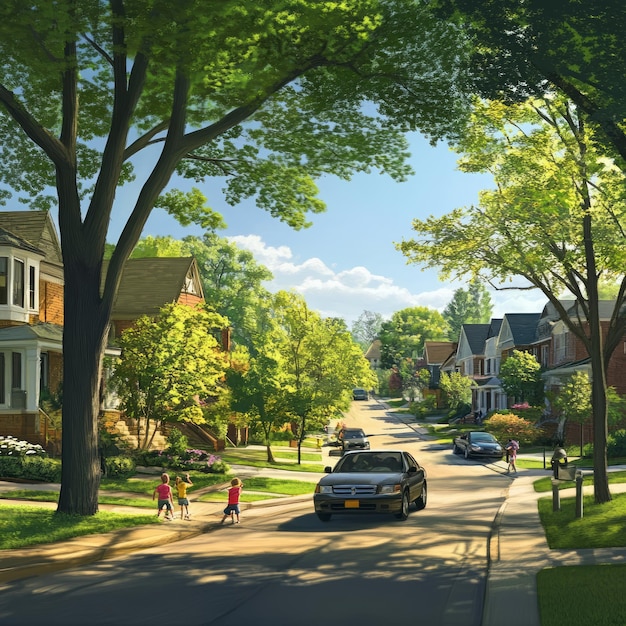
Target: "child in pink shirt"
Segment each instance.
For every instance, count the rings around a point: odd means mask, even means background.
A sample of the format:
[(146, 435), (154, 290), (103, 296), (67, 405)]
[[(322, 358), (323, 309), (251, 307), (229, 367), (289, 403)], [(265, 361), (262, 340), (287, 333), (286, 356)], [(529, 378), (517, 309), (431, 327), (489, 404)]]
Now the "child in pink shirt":
[(163, 508), (167, 509), (164, 516), (166, 520), (173, 520), (173, 499), (171, 487), (169, 483), (170, 479), (168, 473), (163, 473), (161, 476), (161, 483), (153, 490), (153, 501), (158, 493), (158, 508), (157, 517), (159, 517)]

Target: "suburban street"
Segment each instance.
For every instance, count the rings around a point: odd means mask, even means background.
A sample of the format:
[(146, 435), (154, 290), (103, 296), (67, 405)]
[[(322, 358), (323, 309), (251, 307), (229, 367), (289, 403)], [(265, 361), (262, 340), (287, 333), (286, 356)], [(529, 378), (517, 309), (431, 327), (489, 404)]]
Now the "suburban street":
[(468, 461), (425, 439), (418, 428), (389, 413), (375, 400), (353, 402), (345, 425), (362, 427), (370, 438), (372, 448), (401, 448), (411, 452), (428, 471), (428, 506), (421, 512), (412, 507), (407, 522), (380, 516), (334, 516), (327, 524), (316, 519), (311, 502), (244, 511), (240, 526), (227, 524), (193, 539), (47, 576), (16, 581), (1, 587), (0, 612), (6, 624), (219, 624), (230, 626), (250, 624), (275, 626), (404, 623), (410, 624), (479, 626), (481, 620), (488, 554), (487, 549), (491, 525), (510, 483), (503, 466)]

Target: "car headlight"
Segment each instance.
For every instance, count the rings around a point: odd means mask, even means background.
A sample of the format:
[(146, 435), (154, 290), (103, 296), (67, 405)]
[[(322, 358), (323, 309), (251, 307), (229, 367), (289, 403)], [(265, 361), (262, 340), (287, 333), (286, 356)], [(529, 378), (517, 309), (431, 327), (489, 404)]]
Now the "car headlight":
[(470, 444), (470, 449), (474, 451), (478, 451), (482, 450), (482, 447), (478, 445), (474, 444), (472, 444), (471, 446)]
[(382, 494), (388, 494), (395, 493), (401, 491), (401, 485), (399, 484), (388, 484), (384, 485), (379, 486), (379, 493)]
[(315, 489), (315, 493), (327, 494), (332, 493), (332, 486), (328, 485), (320, 485), (318, 484)]

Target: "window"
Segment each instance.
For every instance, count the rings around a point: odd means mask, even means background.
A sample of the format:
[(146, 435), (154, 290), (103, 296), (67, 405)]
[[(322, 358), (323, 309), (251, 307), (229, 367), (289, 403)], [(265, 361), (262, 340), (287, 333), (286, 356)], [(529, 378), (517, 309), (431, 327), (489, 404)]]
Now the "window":
[(0, 304), (8, 304), (8, 257), (0, 257)]
[(40, 357), (40, 390), (48, 389), (49, 385), (49, 356), (47, 352), (41, 352)]
[(14, 259), (13, 293), (12, 302), (14, 306), (24, 307), (24, 262), (18, 259)]
[(29, 289), (28, 293), (29, 305), (29, 309), (32, 310), (37, 309), (35, 300), (36, 294), (36, 269), (32, 264), (29, 268)]
[(17, 352), (12, 352), (12, 389), (22, 389), (22, 354)]

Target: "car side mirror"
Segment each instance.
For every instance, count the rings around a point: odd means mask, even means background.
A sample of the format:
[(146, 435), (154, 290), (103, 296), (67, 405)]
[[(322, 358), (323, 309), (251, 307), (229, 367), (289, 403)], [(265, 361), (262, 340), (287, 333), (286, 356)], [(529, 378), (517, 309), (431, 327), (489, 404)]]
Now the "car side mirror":
[(416, 473), (418, 471), (416, 466), (411, 466), (408, 468), (408, 472), (411, 473)]
[(324, 468), (324, 472), (327, 473), (332, 473), (332, 468), (331, 466), (327, 466)]

